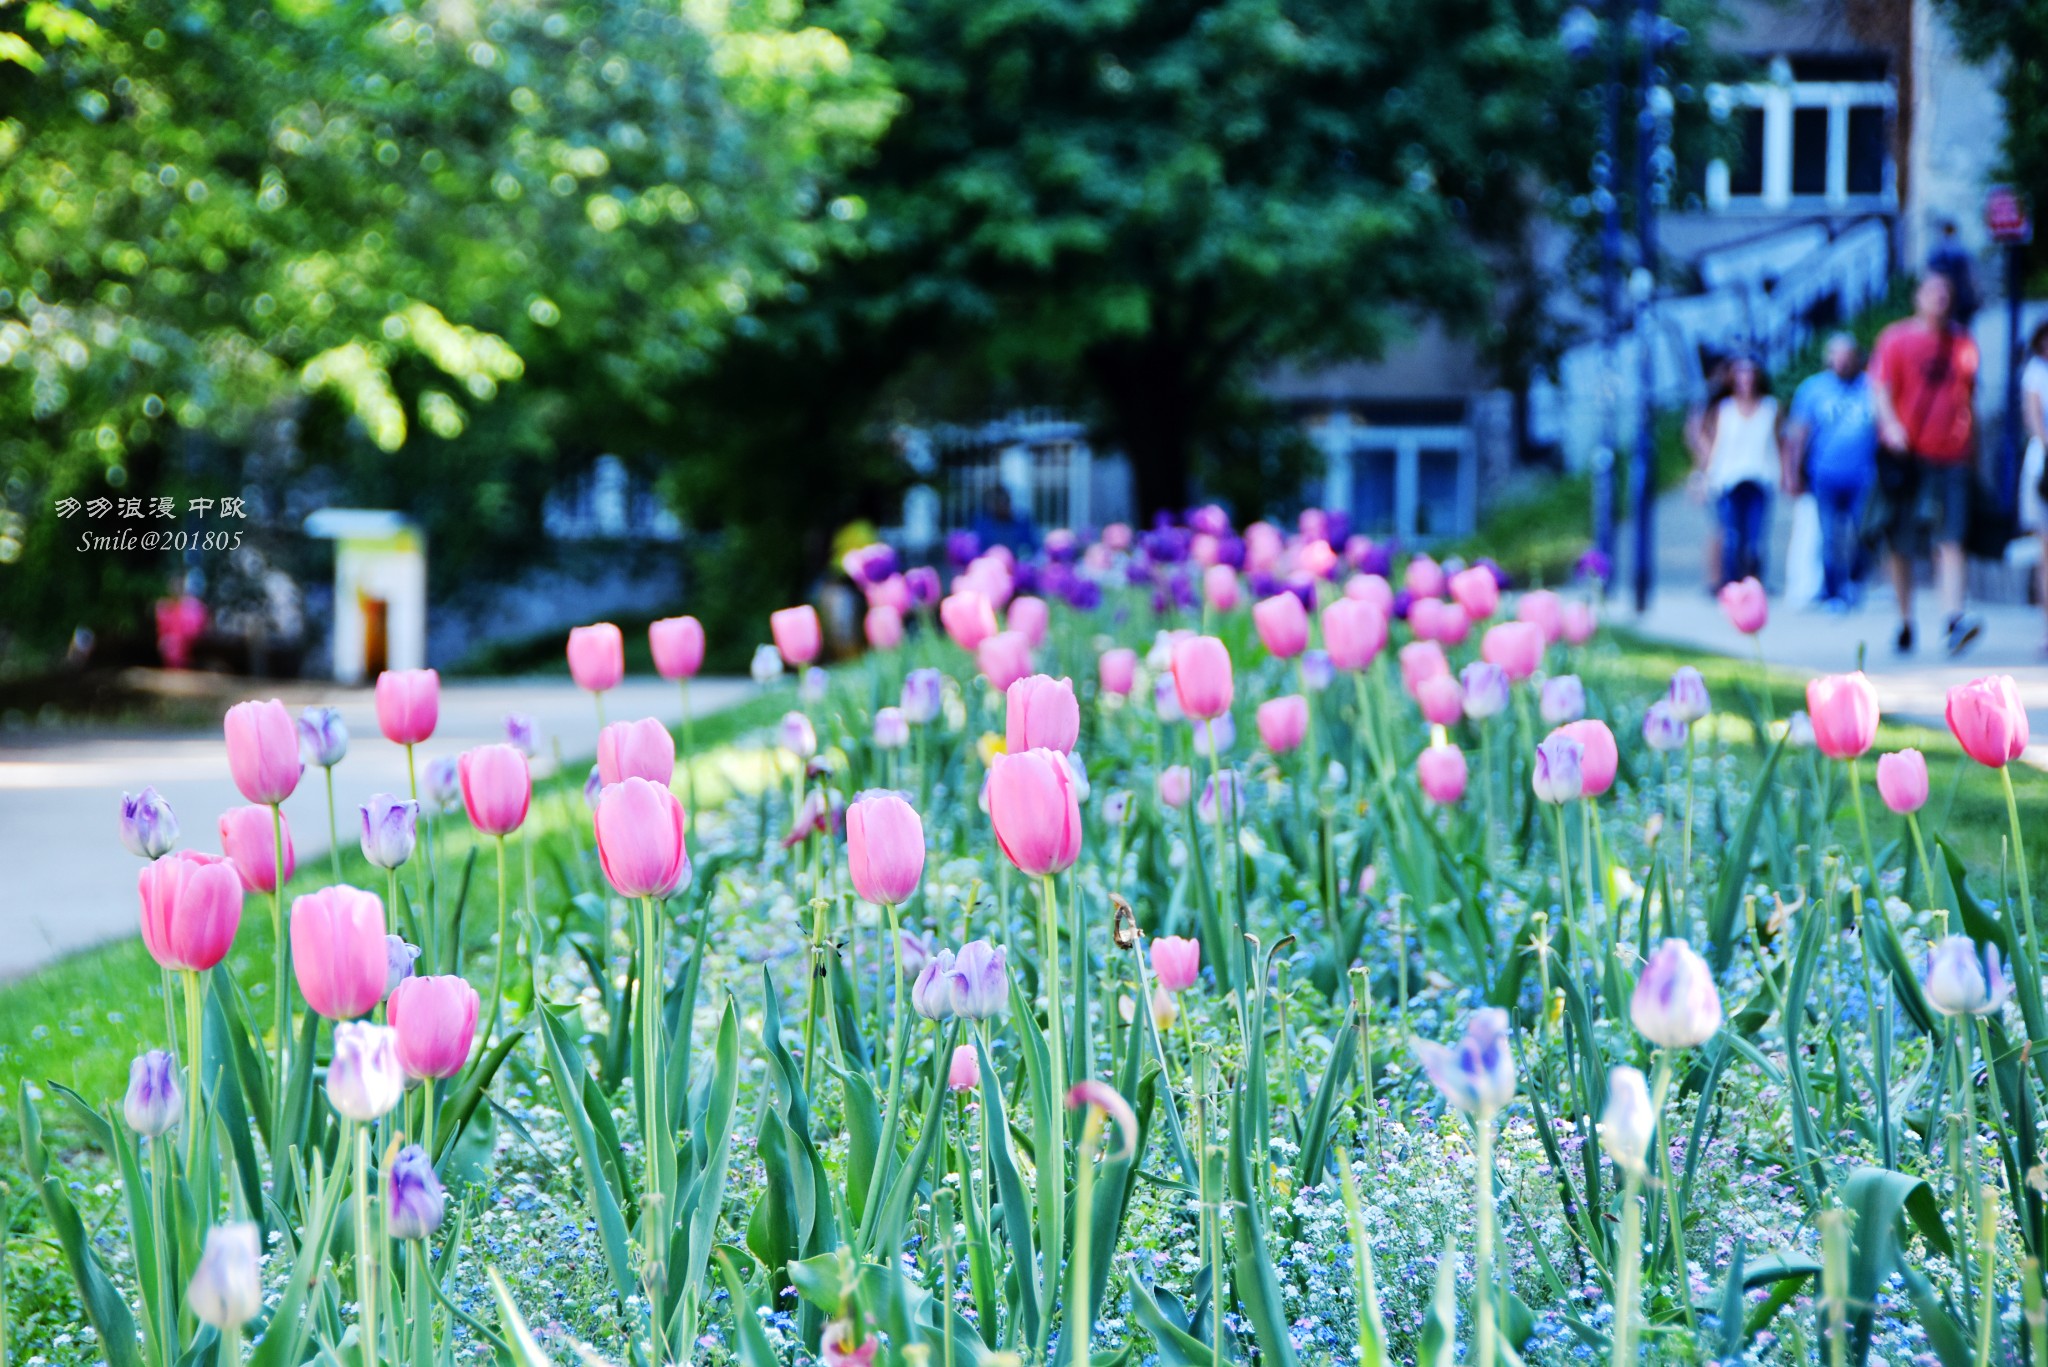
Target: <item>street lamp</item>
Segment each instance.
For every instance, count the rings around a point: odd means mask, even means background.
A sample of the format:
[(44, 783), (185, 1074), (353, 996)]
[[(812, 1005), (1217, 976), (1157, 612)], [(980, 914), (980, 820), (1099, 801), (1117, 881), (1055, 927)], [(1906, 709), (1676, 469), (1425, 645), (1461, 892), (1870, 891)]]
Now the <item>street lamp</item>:
[[(1608, 565), (1614, 564), (1618, 429), (1615, 362), (1620, 326), (1620, 264), (1622, 233), (1619, 198), (1613, 180), (1623, 102), (1621, 23), (1624, 0), (1605, 0), (1608, 71), (1604, 84), (1603, 115), (1599, 144), (1592, 164), (1593, 205), (1601, 214), (1602, 415), (1600, 440), (1592, 459), (1595, 545)], [(1601, 45), (1603, 22), (1590, 9), (1577, 4), (1561, 17), (1559, 34), (1561, 45), (1575, 62), (1590, 59)], [(1601, 580), (1603, 593), (1608, 581)]]

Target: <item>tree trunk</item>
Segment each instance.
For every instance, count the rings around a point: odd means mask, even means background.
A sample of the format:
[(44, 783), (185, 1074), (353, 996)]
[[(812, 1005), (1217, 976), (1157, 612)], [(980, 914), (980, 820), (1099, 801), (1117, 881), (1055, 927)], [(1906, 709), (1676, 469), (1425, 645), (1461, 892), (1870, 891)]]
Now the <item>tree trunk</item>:
[(1198, 409), (1210, 397), (1196, 392), (1192, 358), (1175, 341), (1155, 334), (1098, 348), (1089, 358), (1089, 369), (1108, 416), (1106, 436), (1123, 450), (1132, 467), (1136, 517), (1148, 525), (1157, 512), (1179, 517), (1193, 500), (1193, 451)]

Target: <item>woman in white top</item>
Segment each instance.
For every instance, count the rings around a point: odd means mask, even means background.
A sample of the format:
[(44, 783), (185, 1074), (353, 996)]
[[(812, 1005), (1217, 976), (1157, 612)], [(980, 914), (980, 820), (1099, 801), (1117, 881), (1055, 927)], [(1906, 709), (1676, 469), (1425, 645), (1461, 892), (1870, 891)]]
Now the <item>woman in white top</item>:
[[(2021, 374), (2022, 416), (2028, 440), (2020, 481), (2020, 525), (2036, 530), (2042, 541), (2042, 555), (2037, 567), (2038, 596), (2044, 609), (2048, 613), (2048, 322), (2037, 327), (2030, 338), (2026, 362)], [(2048, 655), (2048, 643), (2044, 643), (2043, 653)]]
[(1716, 502), (1720, 531), (1719, 584), (1750, 577), (1763, 578), (1763, 546), (1773, 488), (1783, 482), (1779, 405), (1768, 391), (1768, 381), (1755, 359), (1740, 355), (1729, 364), (1727, 396), (1710, 403), (1688, 436), (1695, 464), (1695, 480)]

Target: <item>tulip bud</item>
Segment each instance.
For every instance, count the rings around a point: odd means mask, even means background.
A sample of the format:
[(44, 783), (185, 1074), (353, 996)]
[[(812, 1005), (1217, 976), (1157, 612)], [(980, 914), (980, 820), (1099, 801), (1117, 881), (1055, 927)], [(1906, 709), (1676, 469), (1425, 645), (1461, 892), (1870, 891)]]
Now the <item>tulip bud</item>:
[(1619, 1066), (1611, 1070), (1606, 1101), (1599, 1124), (1600, 1143), (1615, 1165), (1624, 1172), (1640, 1177), (1645, 1172), (1647, 1151), (1655, 1129), (1655, 1118), (1643, 1074), (1633, 1067)]
[(851, 1320), (842, 1316), (828, 1322), (821, 1334), (819, 1356), (823, 1367), (872, 1367), (881, 1341), (872, 1334), (861, 1335)]
[(1150, 947), (1151, 966), (1160, 986), (1170, 992), (1177, 993), (1191, 988), (1199, 980), (1201, 947), (1198, 939), (1163, 935), (1154, 939)]
[(1914, 813), (1926, 804), (1929, 796), (1929, 781), (1925, 758), (1917, 749), (1908, 748), (1879, 758), (1876, 767), (1876, 782), (1881, 797), (1888, 809), (1897, 814)]
[(401, 935), (387, 934), (385, 938), (387, 959), (386, 998), (390, 996), (401, 983), (413, 977), (415, 960), (421, 955), (421, 949), (408, 943)]
[(1134, 686), (1137, 662), (1136, 651), (1120, 647), (1103, 652), (1098, 662), (1099, 683), (1103, 693), (1121, 696), (1128, 695)]
[(128, 1126), (138, 1134), (147, 1137), (161, 1136), (179, 1124), (183, 1102), (175, 1057), (167, 1051), (151, 1050), (132, 1060), (127, 1091), (123, 1103), (123, 1115)]
[(239, 926), (244, 893), (242, 881), (234, 865), (227, 858), (182, 850), (152, 862), (141, 871), (138, 883), (141, 905), (141, 934), (149, 954), (164, 968), (206, 972), (225, 957)]
[(816, 705), (824, 702), (829, 693), (830, 675), (823, 669), (815, 665), (804, 668), (799, 676), (798, 699), (806, 705)]
[(1302, 685), (1307, 692), (1317, 693), (1326, 691), (1334, 680), (1335, 669), (1329, 651), (1318, 648), (1310, 648), (1301, 654), (1298, 664)]
[(1205, 824), (1227, 823), (1233, 819), (1241, 796), (1241, 779), (1235, 771), (1226, 769), (1210, 776), (1196, 801), (1197, 816)]
[(675, 746), (673, 736), (659, 720), (650, 717), (634, 721), (623, 721), (608, 724), (599, 732), (597, 758), (603, 784), (617, 783), (628, 777), (639, 777), (666, 787), (672, 780), (675, 768)]
[(1186, 716), (1200, 720), (1215, 719), (1227, 714), (1234, 698), (1234, 683), (1231, 660), (1225, 644), (1214, 636), (1198, 636), (1181, 641), (1172, 651), (1171, 672), (1176, 702)]
[(386, 1175), (385, 1186), (386, 1213), (391, 1236), (403, 1240), (424, 1240), (439, 1228), (445, 1215), (446, 1193), (424, 1148), (417, 1144), (408, 1144), (394, 1158)]
[(303, 770), (297, 727), (283, 704), (275, 699), (266, 702), (250, 701), (235, 704), (225, 716), (224, 729), (231, 771), (235, 784), (249, 802), (261, 805), (275, 805), (284, 801), (295, 790)]
[(1664, 940), (1647, 958), (1631, 999), (1630, 1012), (1635, 1028), (1651, 1043), (1667, 1048), (1691, 1048), (1710, 1040), (1721, 1026), (1723, 1015), (1719, 994), (1707, 964), (1685, 941), (1673, 938)]
[(1966, 935), (1951, 935), (1940, 940), (1928, 950), (1922, 986), (1929, 1005), (1945, 1016), (1995, 1014), (2012, 995), (2013, 983), (2003, 970), (1996, 945), (1988, 945), (1980, 962), (1975, 943)]
[(138, 795), (122, 794), (119, 832), (124, 847), (141, 859), (157, 860), (175, 846), (179, 832), (178, 823), (167, 801), (152, 787), (145, 787)]
[(1150, 1007), (1155, 1030), (1163, 1035), (1172, 1029), (1178, 1020), (1180, 1011), (1177, 995), (1167, 990), (1163, 985), (1155, 986), (1150, 1002)]
[(387, 670), (379, 674), (375, 688), (375, 707), (380, 730), (393, 744), (418, 745), (431, 737), (438, 723), (439, 679), (437, 671), (430, 669)]
[(1434, 726), (1448, 726), (1454, 724), (1463, 714), (1463, 689), (1455, 676), (1444, 673), (1433, 675), (1420, 681), (1414, 690), (1414, 696), (1424, 720)]
[(583, 794), (586, 804), (594, 813), (604, 784), (600, 770), (594, 763), (587, 776), (583, 789)]
[(908, 802), (892, 793), (862, 796), (850, 805), (846, 814), (848, 872), (858, 895), (874, 905), (899, 906), (915, 892), (924, 871), (926, 848), (921, 817)]
[(1257, 726), (1261, 740), (1267, 750), (1275, 755), (1288, 753), (1302, 746), (1309, 724), (1309, 710), (1306, 698), (1297, 693), (1272, 699), (1260, 704), (1256, 711)]
[(619, 685), (624, 673), (623, 634), (614, 623), (603, 622), (571, 629), (567, 638), (566, 655), (572, 677), (578, 689), (601, 694)]
[(539, 727), (537, 720), (529, 714), (511, 713), (504, 718), (505, 741), (527, 758), (532, 759), (538, 751)]
[(1548, 803), (1559, 804), (1577, 799), (1582, 795), (1584, 786), (1583, 771), (1584, 748), (1576, 739), (1557, 733), (1537, 746), (1531, 778), (1532, 788), (1537, 799)]
[(330, 706), (309, 706), (300, 713), (298, 724), (302, 760), (308, 764), (330, 769), (345, 757), (349, 743), (349, 733), (338, 709)]
[(784, 662), (793, 668), (801, 668), (815, 660), (821, 648), (821, 625), (816, 609), (807, 603), (770, 613), (771, 636)]
[(1353, 671), (1364, 669), (1370, 665), (1387, 643), (1388, 627), (1385, 605), (1369, 602), (1351, 594), (1347, 585), (1346, 597), (1333, 602), (1323, 609), (1321, 616), (1323, 638), (1333, 667)]
[(957, 1092), (964, 1092), (976, 1089), (980, 1082), (980, 1069), (978, 1056), (975, 1046), (971, 1044), (957, 1045), (950, 1060), (948, 1075), (948, 1089)]
[(1752, 635), (1762, 630), (1768, 621), (1768, 599), (1765, 589), (1758, 579), (1752, 576), (1725, 584), (1718, 592), (1718, 601), (1730, 624), (1741, 633)]
[(1787, 719), (1785, 737), (1787, 746), (1796, 750), (1813, 749), (1817, 742), (1817, 735), (1811, 715), (1803, 709), (1793, 712)]
[(813, 725), (805, 714), (799, 711), (790, 711), (783, 716), (778, 728), (778, 741), (781, 747), (801, 760), (808, 760), (817, 753), (818, 741)]
[(1087, 1079), (1071, 1087), (1065, 1102), (1070, 1109), (1092, 1107), (1101, 1110), (1106, 1118), (1115, 1124), (1123, 1143), (1122, 1150), (1112, 1158), (1127, 1158), (1135, 1154), (1138, 1142), (1139, 1128), (1135, 1113), (1126, 1099), (1107, 1083)]
[(1112, 826), (1120, 826), (1126, 823), (1129, 818), (1131, 809), (1131, 794), (1127, 791), (1118, 791), (1107, 794), (1101, 808), (1101, 813), (1105, 824)]
[(1559, 726), (1558, 733), (1579, 743), (1582, 748), (1581, 767), (1582, 782), (1581, 795), (1585, 797), (1598, 797), (1609, 791), (1615, 779), (1619, 761), (1618, 748), (1613, 734), (1605, 723), (1597, 719), (1584, 719)]
[(218, 1329), (238, 1329), (256, 1316), (262, 1308), (259, 1227), (252, 1223), (233, 1223), (209, 1228), (202, 1255), (187, 1289), (186, 1304), (197, 1319)]
[(701, 668), (705, 651), (705, 639), (701, 622), (688, 615), (652, 621), (649, 628), (649, 640), (656, 670), (664, 679), (679, 680), (693, 677)]
[(1689, 732), (1689, 725), (1676, 711), (1668, 698), (1656, 700), (1646, 711), (1642, 728), (1644, 742), (1655, 752), (1668, 753), (1684, 746)]
[(1416, 760), (1417, 781), (1423, 792), (1431, 801), (1441, 805), (1452, 805), (1460, 800), (1466, 788), (1469, 772), (1467, 760), (1459, 747), (1440, 740), (1424, 749)]
[(980, 1021), (1003, 1015), (1007, 1007), (1009, 994), (1005, 951), (984, 939), (977, 939), (964, 946), (954, 958), (947, 982), (950, 1009), (954, 1015), (967, 1020)]
[(1192, 794), (1192, 774), (1188, 767), (1183, 765), (1172, 765), (1161, 770), (1155, 782), (1158, 799), (1164, 806), (1176, 810), (1185, 807)]
[(939, 716), (943, 699), (943, 676), (939, 670), (930, 667), (910, 671), (903, 685), (900, 701), (903, 714), (912, 725), (928, 725)]
[(1079, 708), (1071, 680), (1039, 674), (1019, 679), (1007, 685), (1005, 701), (1006, 749), (1013, 754), (1038, 747), (1070, 753), (1078, 739), (1080, 721)]
[(910, 738), (909, 722), (902, 708), (885, 706), (876, 711), (873, 722), (872, 741), (877, 749), (887, 751), (899, 750), (908, 745)]
[(1874, 743), (1880, 712), (1875, 686), (1860, 672), (1812, 679), (1807, 686), (1807, 708), (1816, 746), (1828, 757), (1836, 759), (1857, 759)]
[(1307, 613), (1302, 601), (1291, 592), (1283, 592), (1260, 601), (1253, 607), (1253, 620), (1259, 636), (1269, 653), (1278, 659), (1293, 659), (1306, 648), (1309, 628)]
[(1467, 1025), (1465, 1034), (1456, 1046), (1445, 1046), (1421, 1039), (1414, 1042), (1415, 1049), (1433, 1083), (1453, 1105), (1473, 1115), (1488, 1116), (1511, 1102), (1516, 1089), (1516, 1071), (1509, 1044), (1509, 1020), (1506, 1012), (1498, 1008), (1486, 1008), (1474, 1013)]
[(1476, 661), (1465, 666), (1461, 674), (1464, 716), (1474, 720), (1482, 720), (1498, 714), (1506, 709), (1511, 699), (1511, 684), (1506, 674), (1499, 666), (1483, 661)]
[(772, 644), (762, 644), (757, 646), (750, 663), (750, 675), (757, 684), (765, 687), (777, 681), (784, 671), (781, 655)]
[(1541, 665), (1546, 643), (1545, 633), (1535, 624), (1520, 620), (1500, 623), (1489, 628), (1481, 639), (1481, 659), (1499, 666), (1513, 682), (1531, 677)]
[(1711, 703), (1703, 677), (1696, 667), (1684, 666), (1675, 671), (1670, 682), (1667, 698), (1672, 713), (1683, 723), (1689, 724), (1705, 716), (1711, 709)]
[(477, 830), (487, 835), (502, 836), (516, 830), (525, 820), (531, 803), (532, 783), (529, 762), (519, 751), (507, 744), (488, 744), (463, 752), (458, 761), (458, 776), (463, 802), (470, 820)]
[(1557, 675), (1545, 680), (1540, 694), (1539, 711), (1544, 723), (1554, 726), (1578, 720), (1585, 715), (1586, 699), (1582, 682), (1577, 675)]
[(477, 992), (465, 979), (454, 975), (410, 976), (396, 986), (387, 1005), (387, 1018), (393, 1033), (398, 1062), (408, 1077), (422, 1080), (454, 1077), (466, 1066), (474, 1041), (481, 1003)]
[(601, 865), (609, 881), (621, 897), (667, 897), (681, 885), (690, 868), (685, 838), (686, 817), (679, 801), (667, 788), (637, 777), (601, 789), (594, 807), (594, 823)]
[(290, 950), (296, 981), (310, 1009), (331, 1020), (346, 1021), (368, 1013), (383, 997), (389, 971), (384, 910), (377, 895), (345, 885), (334, 885), (294, 899), (289, 924)]
[(1946, 699), (1946, 721), (1962, 749), (1974, 760), (1988, 767), (2003, 767), (2022, 756), (2030, 739), (2028, 716), (2012, 675), (1987, 676), (1949, 689)]
[(359, 808), (361, 819), (360, 845), (365, 858), (374, 866), (389, 870), (401, 867), (408, 861), (416, 846), (419, 804), (413, 800), (397, 798), (389, 794), (377, 793)]
[(327, 1071), (326, 1094), (336, 1113), (349, 1120), (364, 1124), (381, 1118), (396, 1106), (405, 1090), (405, 1075), (397, 1057), (396, 1032), (389, 1027), (358, 1021), (343, 1021), (334, 1027), (333, 1056)]
[(955, 957), (950, 950), (940, 949), (931, 957), (913, 983), (911, 994), (912, 1005), (921, 1016), (934, 1021), (947, 1018), (952, 1012), (950, 979)]
[(448, 812), (460, 804), (462, 795), (459, 762), (456, 756), (442, 756), (429, 761), (425, 771), (426, 806), (432, 812)]
[[(219, 833), (224, 855), (233, 862), (246, 889), (266, 893), (275, 892), (282, 882), (288, 882), (296, 872), (295, 852), (288, 822), (281, 810), (259, 805), (247, 805), (225, 811), (219, 819)], [(279, 835), (282, 839), (283, 865), (281, 879), (277, 861)], [(278, 826), (273, 830), (273, 811)]]
[(995, 756), (988, 775), (989, 814), (1001, 850), (1021, 872), (1033, 877), (1066, 871), (1079, 856), (1083, 837), (1078, 797), (1070, 770), (1059, 751), (1037, 749)]

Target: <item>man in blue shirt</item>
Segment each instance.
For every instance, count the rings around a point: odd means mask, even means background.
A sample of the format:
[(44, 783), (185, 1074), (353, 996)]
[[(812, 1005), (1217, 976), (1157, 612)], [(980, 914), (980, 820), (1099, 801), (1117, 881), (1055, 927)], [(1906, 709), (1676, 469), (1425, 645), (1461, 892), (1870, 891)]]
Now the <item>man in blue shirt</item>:
[(1861, 528), (1863, 505), (1875, 479), (1878, 433), (1868, 378), (1862, 372), (1860, 351), (1853, 337), (1843, 332), (1829, 337), (1825, 353), (1827, 369), (1808, 378), (1796, 389), (1787, 434), (1787, 465), (1792, 478), (1816, 496), (1820, 520), (1825, 602), (1832, 611), (1846, 610), (1860, 596), (1863, 567)]

